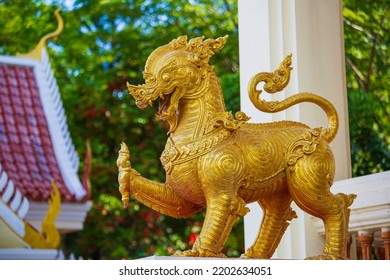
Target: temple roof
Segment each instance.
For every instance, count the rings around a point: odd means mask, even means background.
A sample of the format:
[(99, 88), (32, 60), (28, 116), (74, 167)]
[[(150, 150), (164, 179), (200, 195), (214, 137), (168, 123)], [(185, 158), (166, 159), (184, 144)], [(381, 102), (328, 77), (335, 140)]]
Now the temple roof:
[(22, 217), (27, 212), (29, 201), (48, 201), (52, 188), (51, 181), (54, 180), (60, 192), (62, 202), (71, 202), (84, 201), (88, 195), (88, 186), (82, 184), (78, 176), (79, 159), (77, 155), (70, 136), (59, 91), (44, 48), (41, 61), (32, 59), (16, 57), (0, 56), (0, 198), (12, 209)]
[(0, 259), (25, 259), (27, 252), (30, 259), (57, 259), (57, 250), (60, 240), (60, 234), (82, 229), (84, 221), (92, 203), (89, 199), (89, 176), (91, 152), (88, 140), (83, 182), (78, 176), (79, 160), (70, 136), (66, 118), (57, 83), (51, 68), (45, 47), (47, 40), (55, 38), (60, 34), (63, 28), (63, 21), (57, 8), (55, 13), (58, 24), (57, 30), (43, 36), (34, 49), (28, 53), (18, 55), (18, 57), (0, 56), (0, 237)]

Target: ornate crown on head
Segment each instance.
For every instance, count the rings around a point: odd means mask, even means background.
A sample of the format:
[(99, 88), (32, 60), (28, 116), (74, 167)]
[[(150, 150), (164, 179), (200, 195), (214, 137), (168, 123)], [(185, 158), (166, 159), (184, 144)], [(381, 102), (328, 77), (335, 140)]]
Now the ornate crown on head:
[(187, 42), (187, 36), (183, 35), (173, 40), (168, 44), (157, 48), (149, 57), (145, 69), (149, 68), (148, 66), (152, 64), (155, 60), (164, 55), (170, 52), (181, 51), (186, 51), (193, 55), (193, 59), (197, 64), (202, 65), (208, 62), (211, 56), (223, 48), (227, 40), (228, 36), (221, 37), (216, 39), (208, 39), (204, 41), (204, 36), (194, 38)]

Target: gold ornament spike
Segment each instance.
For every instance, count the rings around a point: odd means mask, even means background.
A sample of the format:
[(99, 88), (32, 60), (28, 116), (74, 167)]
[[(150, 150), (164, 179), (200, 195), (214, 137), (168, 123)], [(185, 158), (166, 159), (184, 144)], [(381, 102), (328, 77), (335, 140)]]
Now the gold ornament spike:
[(333, 105), (325, 99), (311, 93), (299, 93), (279, 102), (267, 102), (260, 99), (261, 91), (255, 89), (259, 83), (264, 82), (264, 90), (272, 94), (285, 88), (289, 82), (292, 62), (291, 55), (287, 56), (278, 69), (272, 73), (260, 72), (253, 77), (248, 87), (250, 99), (259, 110), (270, 113), (284, 110), (291, 106), (304, 102), (314, 103), (324, 110), (328, 117), (328, 128), (311, 128), (302, 123), (287, 121), (253, 124), (246, 123), (250, 119), (243, 111), (234, 114), (226, 111), (220, 82), (209, 62), (212, 55), (223, 48), (228, 37), (204, 40), (203, 36), (187, 41), (187, 36), (181, 36), (164, 46), (158, 48), (148, 57), (144, 72), (145, 84), (136, 86), (128, 84), (128, 89), (141, 110), (159, 100), (159, 107), (156, 116), (170, 125), (168, 140), (160, 158), (166, 173), (166, 183), (156, 182), (143, 177), (131, 167), (129, 150), (123, 142), (117, 161), (119, 189), (124, 203), (128, 203), (131, 195), (142, 203), (163, 214), (178, 218), (189, 217), (206, 207), (206, 215), (201, 232), (191, 250), (177, 253), (181, 256), (210, 257), (225, 257), (221, 252), (235, 222), (249, 211), (245, 204), (257, 201), (264, 210), (263, 221), (255, 242), (244, 254), (243, 258), (271, 258), (291, 220), (297, 217), (290, 205), (292, 200), (303, 210), (323, 220), (326, 230), (326, 243), (322, 254), (314, 259), (345, 259), (350, 206), (356, 195), (334, 194), (330, 192), (335, 172), (334, 158), (329, 145), (337, 133), (338, 123), (337, 113)]
[(61, 210), (61, 199), (59, 191), (53, 179), (52, 183), (53, 191), (49, 200), (49, 208), (43, 221), (42, 222), (42, 233), (40, 233), (34, 228), (29, 224), (25, 221), (25, 235), (23, 239), (25, 241), (33, 248), (46, 249), (51, 249), (58, 248), (60, 241), (60, 235), (56, 227), (55, 222)]
[(57, 29), (53, 32), (47, 34), (41, 38), (39, 42), (33, 50), (25, 54), (17, 54), (18, 57), (29, 58), (41, 61), (42, 57), (42, 51), (46, 46), (47, 41), (51, 39), (55, 39), (61, 34), (63, 30), (64, 24), (63, 20), (60, 14), (61, 8), (59, 7), (54, 13), (57, 19), (58, 25)]

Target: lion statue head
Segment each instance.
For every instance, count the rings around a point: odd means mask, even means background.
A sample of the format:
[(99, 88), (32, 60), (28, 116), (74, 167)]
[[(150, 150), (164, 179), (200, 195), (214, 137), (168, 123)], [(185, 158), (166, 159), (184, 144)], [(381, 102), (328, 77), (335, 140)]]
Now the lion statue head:
[(168, 122), (170, 126), (170, 132), (174, 131), (178, 123), (177, 112), (179, 105), (179, 100), (184, 98), (189, 99), (193, 99), (198, 98), (204, 94), (210, 75), (214, 68), (208, 64), (210, 57), (217, 52), (222, 49), (228, 37), (226, 36), (215, 39), (208, 39), (204, 41), (204, 37), (195, 38), (187, 41), (187, 36), (181, 36), (172, 41), (168, 44), (160, 47), (153, 51), (147, 60), (143, 74), (145, 84), (135, 86), (128, 83), (127, 86), (131, 95), (135, 98), (137, 106), (141, 109), (153, 104), (156, 99), (160, 98), (159, 108), (156, 116), (160, 119)]

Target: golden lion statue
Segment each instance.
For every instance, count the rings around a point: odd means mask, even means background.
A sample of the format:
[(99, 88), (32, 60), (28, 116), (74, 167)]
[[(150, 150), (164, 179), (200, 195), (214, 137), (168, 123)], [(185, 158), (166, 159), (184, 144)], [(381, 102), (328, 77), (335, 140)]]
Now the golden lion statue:
[(349, 212), (349, 208), (356, 195), (334, 194), (330, 192), (335, 172), (334, 158), (328, 144), (335, 138), (338, 128), (338, 118), (334, 106), (322, 97), (309, 93), (299, 93), (279, 102), (267, 102), (260, 99), (261, 91), (255, 88), (260, 82), (264, 82), (263, 89), (271, 94), (281, 90), (289, 83), (291, 56), (286, 57), (274, 73), (258, 73), (251, 80), (249, 86), (249, 98), (259, 110), (266, 112), (277, 112), (302, 102), (313, 102), (324, 110), (328, 117), (328, 125), (325, 129), (319, 128), (312, 129), (302, 123), (287, 121), (259, 124), (246, 123), (250, 119), (242, 112), (237, 112), (234, 118), (226, 109), (219, 80), (209, 62), (210, 57), (224, 46), (227, 37), (205, 40), (201, 37), (187, 41), (187, 36), (182, 36), (157, 49), (148, 57), (143, 74), (146, 84), (135, 86), (128, 84), (128, 89), (141, 110), (159, 99), (158, 118), (169, 123), (169, 137), (160, 159), (166, 171), (166, 183), (161, 183), (148, 180), (131, 168), (129, 151), (125, 143), (121, 144), (117, 164), (119, 171), (118, 179), (123, 203), (127, 206), (130, 194), (149, 207), (163, 214), (178, 218), (189, 217), (206, 207), (206, 215), (201, 232), (191, 250), (176, 253), (181, 256), (212, 257), (224, 257), (221, 251), (235, 222), (248, 212), (247, 203), (258, 202), (265, 212), (256, 241), (242, 256), (246, 258), (271, 258), (291, 220), (297, 215), (290, 205), (292, 200), (303, 210), (323, 220), (326, 231), (326, 242), (323, 254), (312, 259), (345, 259)]

